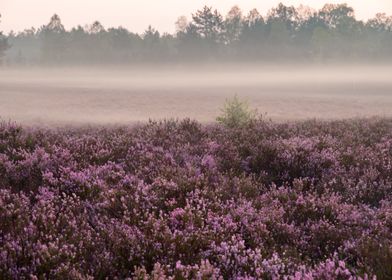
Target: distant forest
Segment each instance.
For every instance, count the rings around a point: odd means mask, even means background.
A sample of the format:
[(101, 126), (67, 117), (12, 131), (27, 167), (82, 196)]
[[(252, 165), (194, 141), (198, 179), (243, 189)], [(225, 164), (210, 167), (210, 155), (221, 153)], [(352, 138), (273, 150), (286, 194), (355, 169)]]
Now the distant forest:
[(268, 12), (264, 18), (255, 8), (245, 15), (237, 5), (224, 16), (214, 9), (206, 6), (192, 14), (191, 18), (181, 17), (176, 21), (176, 32), (172, 34), (161, 34), (150, 25), (143, 34), (138, 34), (121, 27), (107, 29), (98, 21), (88, 26), (78, 26), (69, 30), (65, 29), (58, 15), (54, 15), (47, 24), (38, 29), (32, 28), (18, 33), (0, 34), (0, 61), (7, 65), (64, 64), (126, 64), (147, 62), (254, 61), (301, 61), (305, 62), (316, 61), (383, 61), (392, 59), (392, 16), (381, 13), (366, 21), (360, 21), (355, 18), (354, 9), (345, 4), (326, 4), (320, 11), (304, 6), (296, 7), (280, 4)]

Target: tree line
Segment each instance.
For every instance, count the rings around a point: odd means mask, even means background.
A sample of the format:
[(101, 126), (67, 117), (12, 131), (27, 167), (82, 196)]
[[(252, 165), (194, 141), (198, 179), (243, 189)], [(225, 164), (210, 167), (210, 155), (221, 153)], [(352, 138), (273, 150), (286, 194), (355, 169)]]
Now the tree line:
[(66, 31), (58, 15), (53, 15), (48, 24), (38, 29), (33, 28), (17, 33), (11, 32), (7, 35), (0, 34), (0, 56), (6, 64), (82, 64), (160, 62), (193, 61), (275, 61), (279, 60), (286, 61), (294, 60), (303, 61), (379, 60), (392, 59), (392, 16), (381, 13), (366, 21), (356, 20), (354, 9), (346, 4), (326, 4), (320, 11), (304, 6), (294, 7), (281, 4), (271, 9), (264, 18), (255, 8), (245, 15), (238, 6), (234, 6), (225, 17), (212, 7), (206, 6), (192, 14), (190, 20), (183, 16), (176, 21), (176, 32), (172, 34), (162, 34), (150, 26), (142, 34), (134, 33), (122, 27), (106, 29), (99, 21), (84, 27), (78, 26)]

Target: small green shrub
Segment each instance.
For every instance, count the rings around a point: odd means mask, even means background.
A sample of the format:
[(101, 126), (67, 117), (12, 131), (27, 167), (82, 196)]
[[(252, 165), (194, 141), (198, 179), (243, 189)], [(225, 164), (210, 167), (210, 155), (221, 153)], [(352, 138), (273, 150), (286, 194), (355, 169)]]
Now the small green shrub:
[(240, 100), (236, 95), (231, 99), (226, 100), (225, 104), (222, 110), (222, 114), (215, 119), (220, 123), (228, 127), (239, 127), (247, 124), (256, 119), (257, 114), (256, 110), (251, 110), (247, 102)]

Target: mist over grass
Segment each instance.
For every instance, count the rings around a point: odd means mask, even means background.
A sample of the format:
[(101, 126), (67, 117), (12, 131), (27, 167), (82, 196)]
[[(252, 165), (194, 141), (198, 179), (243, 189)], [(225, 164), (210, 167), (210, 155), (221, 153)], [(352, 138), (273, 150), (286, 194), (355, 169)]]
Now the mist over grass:
[(391, 68), (388, 64), (382, 65), (361, 64), (317, 65), (294, 64), (288, 65), (250, 64), (211, 64), (131, 67), (87, 67), (13, 68), (0, 70), (0, 114), (3, 119), (10, 119), (26, 124), (124, 124), (169, 118), (190, 118), (205, 123), (214, 122), (226, 100), (236, 95), (241, 99), (247, 100), (250, 106), (268, 118), (278, 121), (302, 120), (311, 118), (324, 119), (334, 119), (379, 116), (391, 116), (392, 96)]

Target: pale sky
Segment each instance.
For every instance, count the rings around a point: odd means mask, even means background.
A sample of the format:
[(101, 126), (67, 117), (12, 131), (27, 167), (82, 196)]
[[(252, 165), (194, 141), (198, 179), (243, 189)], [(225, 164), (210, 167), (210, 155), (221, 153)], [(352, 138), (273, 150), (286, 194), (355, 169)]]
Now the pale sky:
[(218, 9), (222, 14), (226, 14), (230, 7), (237, 5), (246, 13), (253, 8), (257, 8), (261, 14), (265, 15), (271, 8), (282, 2), (287, 5), (297, 6), (301, 4), (307, 5), (317, 9), (321, 8), (325, 3), (347, 3), (355, 8), (357, 18), (366, 19), (373, 16), (378, 12), (384, 12), (392, 16), (392, 0), (349, 0), (345, 1), (327, 0), (221, 0), (217, 1), (201, 0), (0, 0), (0, 11), (1, 17), (0, 30), (7, 32), (11, 30), (20, 31), (33, 26), (39, 27), (47, 23), (52, 15), (56, 12), (60, 16), (64, 25), (68, 29), (79, 24), (83, 26), (97, 20), (101, 22), (105, 27), (113, 27), (122, 26), (134, 32), (143, 32), (149, 24), (162, 32), (174, 32), (174, 23), (179, 16), (184, 15), (190, 18), (190, 14), (205, 5), (212, 6)]

